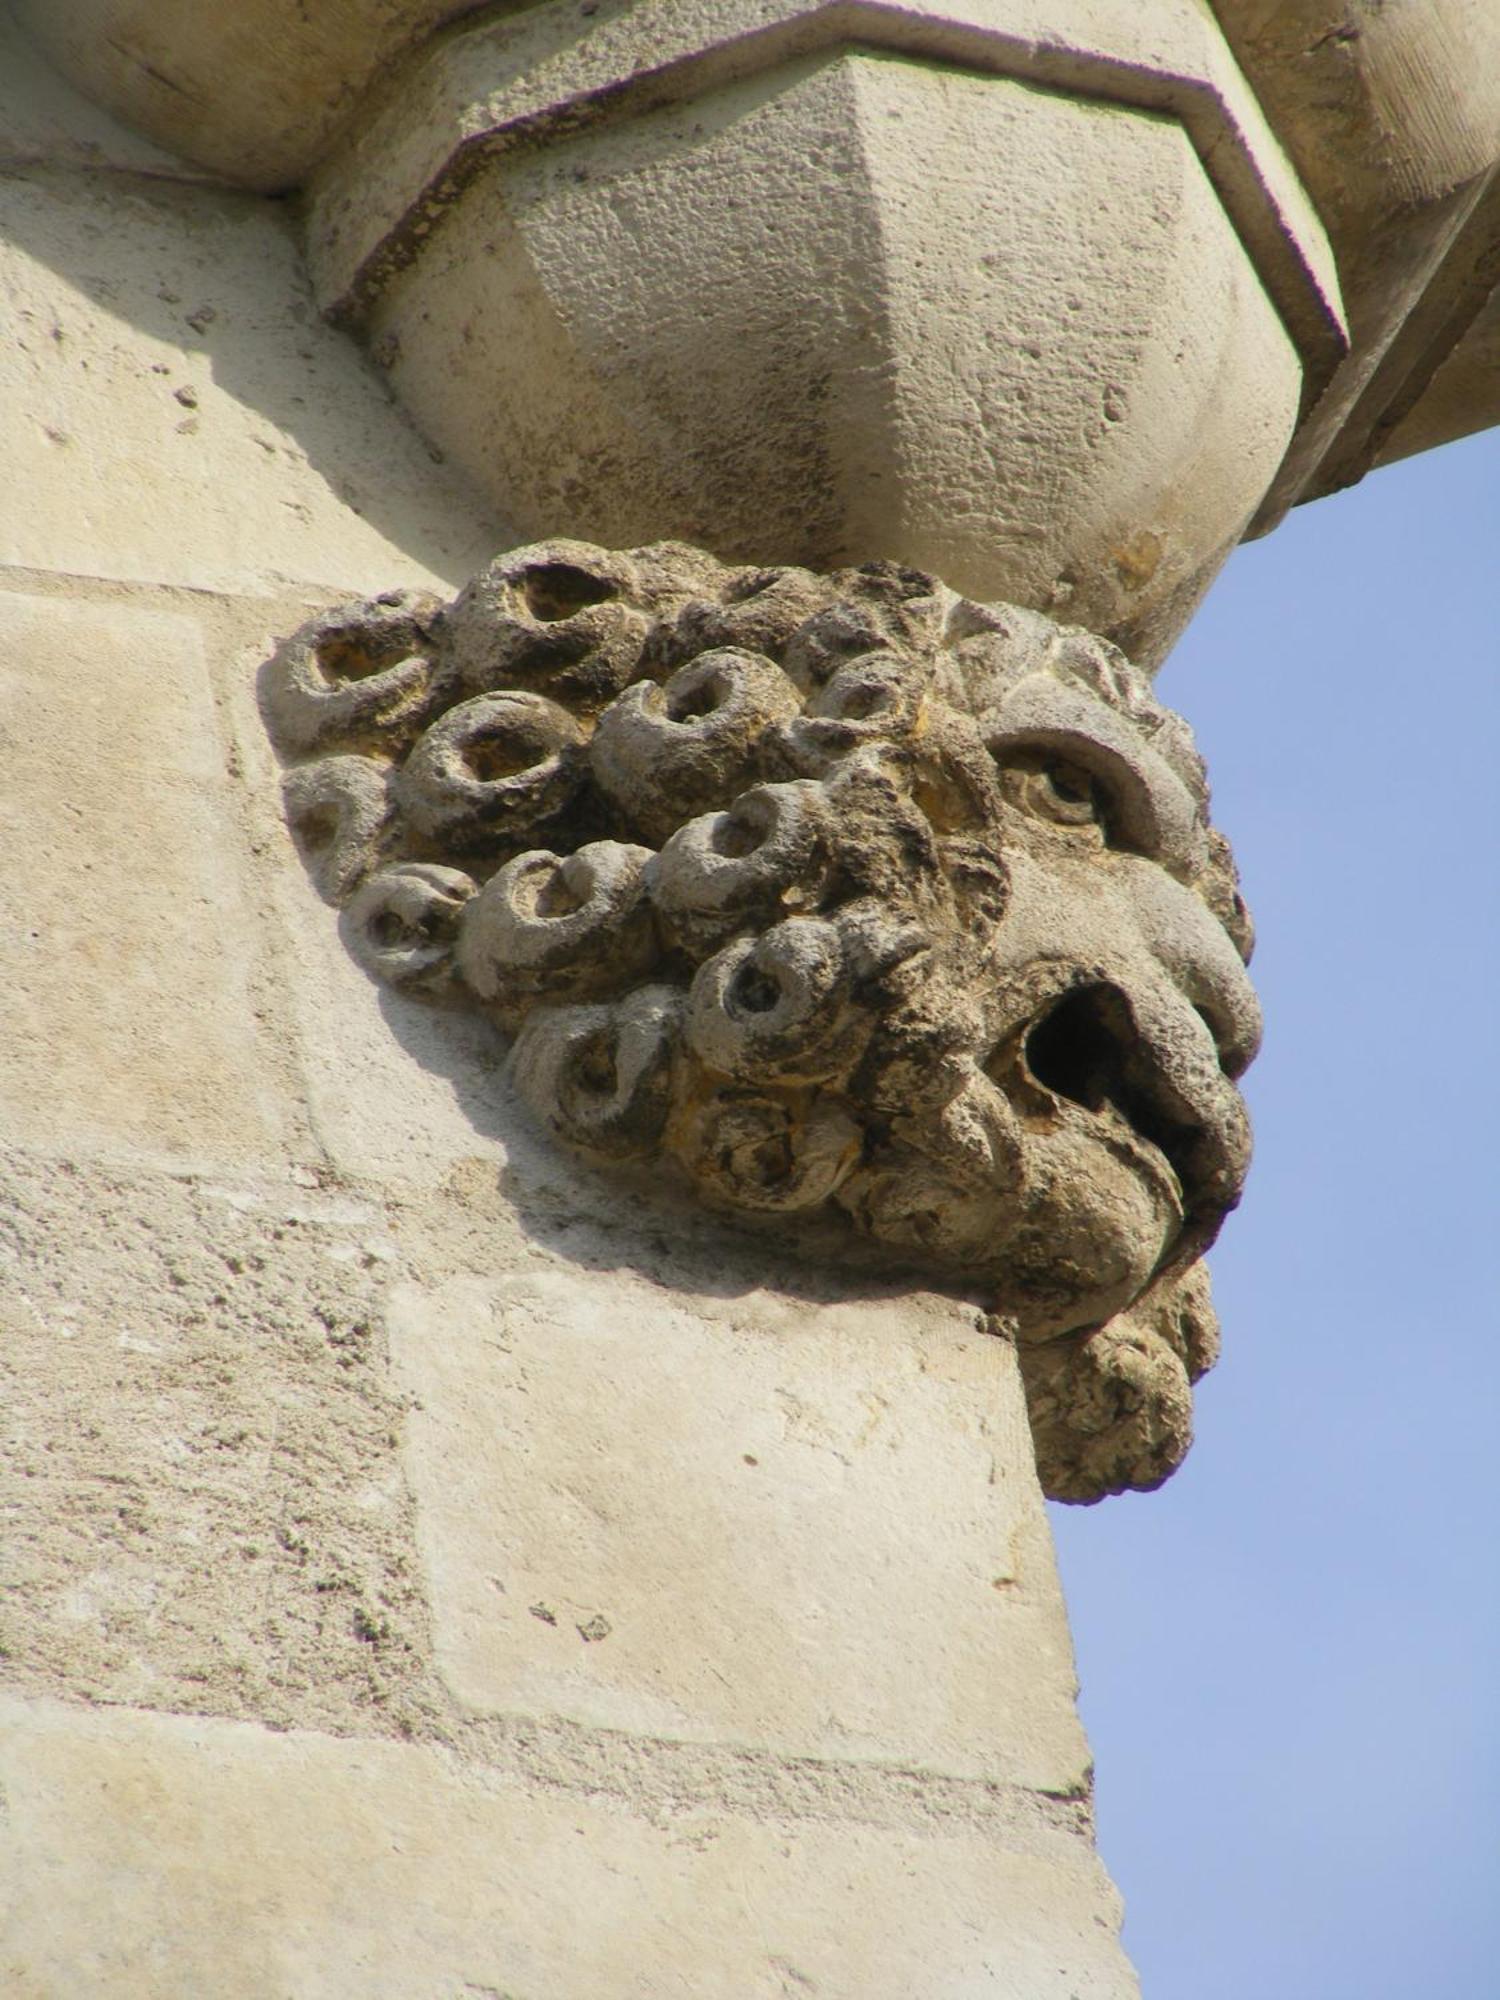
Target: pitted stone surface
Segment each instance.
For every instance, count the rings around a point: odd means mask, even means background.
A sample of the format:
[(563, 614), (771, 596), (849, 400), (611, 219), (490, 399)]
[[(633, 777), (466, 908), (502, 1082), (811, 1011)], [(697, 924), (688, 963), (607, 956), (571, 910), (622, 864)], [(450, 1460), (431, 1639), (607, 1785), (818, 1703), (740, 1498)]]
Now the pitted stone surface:
[(5, 1512), (4, 1677), (9, 1688), (346, 1730), (408, 1734), (426, 1727), (442, 1698), (429, 1673), (425, 1604), (411, 1546), (411, 1508), (396, 1455), (403, 1408), (384, 1371), (381, 1309), (399, 1247), (377, 1202), (320, 1180), (313, 1169), (168, 1173), (0, 1154), (0, 1367), (6, 1418), (0, 1453)]
[(361, 965), (393, 986), (484, 1014), (514, 1040), (518, 1090), (563, 1144), (603, 1164), (669, 1162), (713, 1207), (784, 1230), (824, 1229), (830, 1254), (892, 1257), (984, 1299), (1021, 1346), (1034, 1393), (1044, 1475), (1059, 1498), (1160, 1482), (1187, 1449), (1191, 1381), (1212, 1361), (1215, 1334), (1199, 1257), (1239, 1194), (1249, 1134), (1234, 1080), (1254, 1053), (1260, 1021), (1242, 963), (1250, 933), (1188, 731), (1113, 647), (1033, 613), (961, 600), (926, 574), (882, 564), (826, 577), (795, 569), (732, 569), (679, 544), (621, 553), (556, 541), (498, 558), (450, 605), (400, 592), (315, 618), (267, 664), (262, 697), (271, 732), (295, 759), (287, 801), (294, 829)]

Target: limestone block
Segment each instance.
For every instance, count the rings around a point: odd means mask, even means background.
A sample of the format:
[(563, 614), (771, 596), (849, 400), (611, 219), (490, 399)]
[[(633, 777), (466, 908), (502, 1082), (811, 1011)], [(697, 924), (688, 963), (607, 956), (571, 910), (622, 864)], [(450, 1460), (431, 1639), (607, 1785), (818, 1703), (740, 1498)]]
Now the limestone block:
[(0, 1954), (5, 1990), (19, 2000), (72, 2000), (86, 1992), (132, 2000), (450, 2000), (461, 1993), (529, 2000), (652, 2000), (669, 1993), (765, 2000), (812, 1992), (827, 2000), (1129, 2000), (1139, 1991), (1117, 1947), (1113, 1897), (1082, 1846), (1061, 1837), (1003, 1846), (962, 1824), (938, 1832), (819, 1821), (760, 1821), (702, 1809), (650, 1819), (592, 1797), (523, 1789), (435, 1750), (118, 1711), (99, 1713), (6, 1701), (0, 1709), (0, 1753), (8, 1799), (0, 1876), (7, 1889)]
[(472, 1708), (580, 1721), (660, 1737), (768, 1748), (783, 1756), (894, 1763), (1064, 1792), (1086, 1785), (1087, 1751), (1074, 1717), (1066, 1626), (1029, 1450), (1014, 1352), (963, 1305), (924, 1294), (820, 1303), (731, 1283), (725, 1297), (663, 1290), (624, 1273), (519, 1269), (501, 1278), (402, 1289), (391, 1304), (392, 1363), (414, 1400), (407, 1450), (432, 1598), (437, 1662), (456, 1694)]
[(247, 862), (254, 870), (253, 894), (264, 917), (263, 949), (277, 1036), (307, 1128), (306, 1157), (351, 1180), (434, 1188), (459, 1162), (484, 1160), (491, 1180), (504, 1163), (510, 1095), (502, 1080), (504, 1048), (487, 1024), (464, 1019), (385, 989), (352, 961), (332, 915), (309, 878), (281, 808), (281, 773), (269, 745), (257, 698), (257, 674), (272, 633), (305, 614), (305, 605), (283, 612), (266, 599), (218, 606), (215, 670), (224, 722), (239, 780)]
[(459, 1162), (481, 1161), (491, 1177), (500, 1171), (508, 1154), (507, 1129), (514, 1119), (513, 1100), (503, 1078), (505, 1047), (487, 1022), (434, 1011), (415, 999), (381, 990), (351, 958), (327, 909), (304, 881), (289, 838), (276, 842), (280, 866), (271, 890), (277, 921), (287, 946), (282, 1001), (298, 1053), (298, 1069), (312, 1129), (326, 1158), (340, 1173), (429, 1188), (438, 1185)]
[(8, 857), (0, 947), (0, 1075), (6, 1139), (56, 1150), (126, 1150), (185, 1157), (239, 1157), (275, 1146), (288, 1114), (272, 1049), (257, 1032), (252, 994), (255, 944), (235, 839), (223, 800), (224, 760), (197, 624), (188, 617), (122, 605), (0, 591), (0, 764), (0, 820)]
[(6, 1685), (27, 1691), (392, 1735), (421, 1725), (433, 1707), (422, 1597), (395, 1440), (402, 1411), (385, 1373), (379, 1305), (400, 1253), (387, 1218), (373, 1201), (320, 1182), (309, 1166), (164, 1171), (0, 1151), (1, 1488), (5, 1518), (5, 1587), (0, 1619)]
[(492, 1182), (506, 1161), (512, 1097), (503, 1080), (504, 1047), (489, 1024), (437, 1009), (381, 986), (351, 958), (332, 915), (310, 882), (279, 806), (280, 779), (255, 702), (255, 649), (246, 650), (227, 679), (227, 711), (248, 794), (257, 806), (258, 895), (268, 914), (279, 1026), (317, 1156), (335, 1172), (357, 1179), (431, 1190), (462, 1162), (480, 1162)]
[(0, 562), (31, 567), (243, 593), (284, 591), (291, 583), (360, 589), (460, 576), (494, 547), (495, 527), (403, 422), (349, 344), (317, 321), (287, 219), (266, 203), (163, 182), (35, 173), (0, 182), (0, 265), (11, 329), (0, 364), (0, 398), (13, 413), (0, 518)]

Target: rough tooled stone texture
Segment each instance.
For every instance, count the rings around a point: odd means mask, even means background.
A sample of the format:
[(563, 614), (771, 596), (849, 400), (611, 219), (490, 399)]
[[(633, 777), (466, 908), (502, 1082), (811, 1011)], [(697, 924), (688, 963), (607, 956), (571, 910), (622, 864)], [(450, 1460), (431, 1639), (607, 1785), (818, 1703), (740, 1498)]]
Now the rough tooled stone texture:
[(7, 1526), (2, 1678), (11, 1690), (367, 1733), (422, 1731), (442, 1701), (429, 1670), (425, 1607), (397, 1450), (403, 1408), (382, 1367), (381, 1311), (400, 1248), (377, 1199), (273, 1168), (172, 1171), (0, 1153), (0, 1368), (7, 1418), (0, 1459)]
[(1234, 1079), (1255, 1052), (1260, 1017), (1241, 962), (1250, 938), (1226, 846), (1207, 826), (1204, 778), (1187, 730), (1113, 647), (1030, 612), (964, 601), (923, 573), (881, 564), (826, 577), (795, 569), (733, 569), (675, 543), (624, 553), (553, 541), (498, 558), (449, 606), (401, 592), (313, 619), (266, 666), (262, 700), (273, 735), (296, 762), (286, 785), (292, 825), (361, 965), (394, 986), (481, 1011), (512, 1037), (518, 1090), (565, 1145), (603, 1164), (668, 1161), (715, 1209), (825, 1238), (830, 1255), (884, 1256), (983, 1298), (1023, 1352), (1048, 1490), (1071, 1500), (1162, 1480), (1190, 1439), (1190, 1383), (1213, 1359), (1213, 1316), (1198, 1258), (1239, 1194), (1249, 1135)]

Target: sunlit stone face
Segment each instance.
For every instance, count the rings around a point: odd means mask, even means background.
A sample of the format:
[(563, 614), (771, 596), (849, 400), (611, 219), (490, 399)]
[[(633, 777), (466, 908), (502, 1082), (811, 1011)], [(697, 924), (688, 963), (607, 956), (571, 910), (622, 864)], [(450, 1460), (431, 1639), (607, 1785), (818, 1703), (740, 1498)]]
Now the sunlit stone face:
[[(325, 893), (345, 907), (351, 949), (377, 977), (486, 1014), (508, 1035), (519, 1092), (560, 1142), (598, 1163), (666, 1162), (718, 1211), (819, 1227), (824, 1253), (889, 1259), (982, 1296), (1023, 1351), (1049, 1484), (1069, 1497), (1161, 1478), (1187, 1446), (1187, 1381), (1212, 1360), (1213, 1320), (1197, 1258), (1238, 1196), (1248, 1156), (1248, 1128), (1234, 1080), (1255, 1051), (1259, 1014), (1242, 965), (1249, 931), (1188, 732), (1112, 647), (1029, 612), (965, 601), (922, 573), (880, 565), (825, 577), (794, 569), (734, 569), (677, 544), (620, 553), (554, 542), (499, 558), (448, 607), (397, 596), (323, 616), (286, 643), (265, 671), (265, 713), (289, 759), (288, 813)], [(1085, 1389), (1093, 1428), (1077, 1451), (1059, 1442)]]

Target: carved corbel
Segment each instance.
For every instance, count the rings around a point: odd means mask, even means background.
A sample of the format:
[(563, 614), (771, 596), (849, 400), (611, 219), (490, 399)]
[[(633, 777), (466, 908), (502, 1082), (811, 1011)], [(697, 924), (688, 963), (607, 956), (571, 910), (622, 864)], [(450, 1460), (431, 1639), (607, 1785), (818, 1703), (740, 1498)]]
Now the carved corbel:
[(1239, 1194), (1250, 1142), (1236, 1079), (1255, 1052), (1260, 1016), (1244, 971), (1250, 931), (1187, 727), (1109, 643), (1030, 611), (966, 600), (922, 572), (881, 562), (836, 573), (734, 566), (677, 543), (619, 552), (558, 540), (502, 556), (448, 605), (396, 595), (315, 618), (265, 668), (264, 713), (285, 755), (290, 822), (363, 967), (396, 987), (484, 1015), (508, 1038), (518, 1093), (559, 1143), (604, 1168), (650, 1163), (725, 1216), (781, 1231), (813, 1253), (902, 1268), (982, 1300), (1021, 1355), (1044, 1485), (1067, 1500), (1160, 1483), (1190, 1439), (1190, 1384), (1213, 1360), (1217, 1339), (1201, 1256)]

